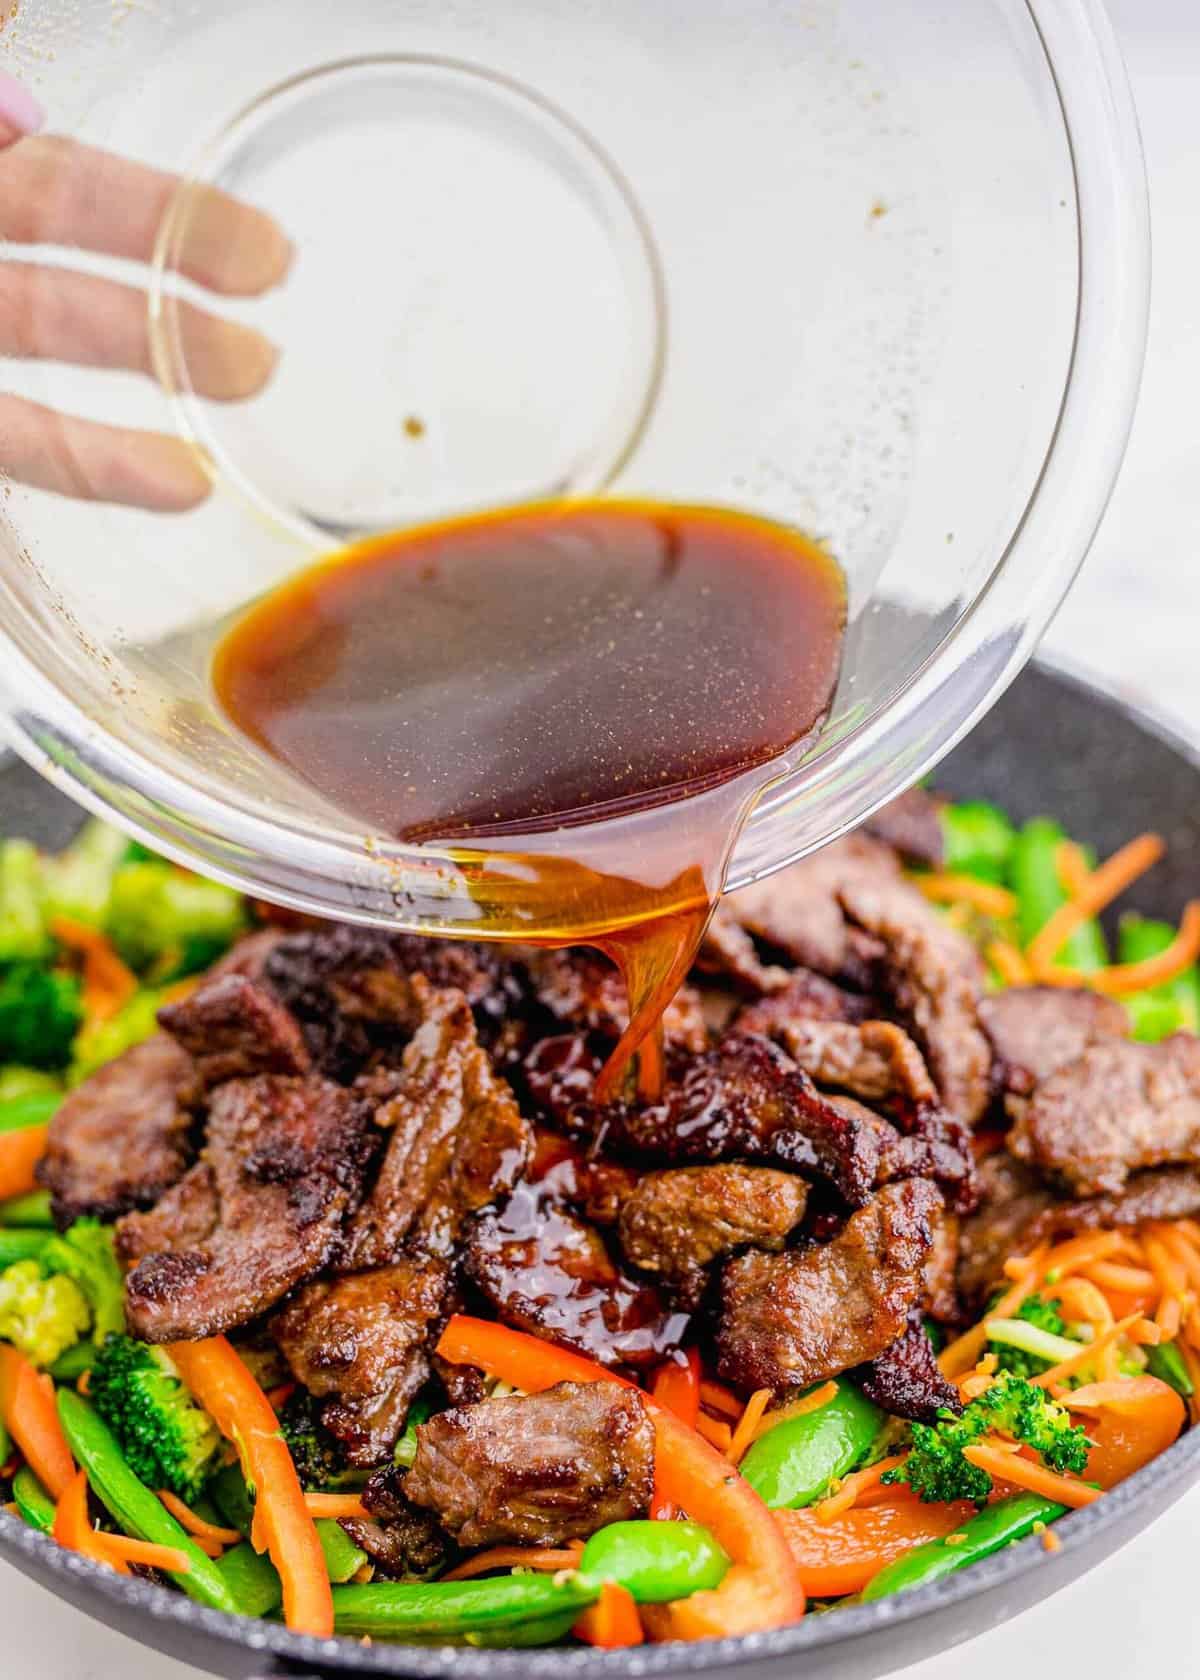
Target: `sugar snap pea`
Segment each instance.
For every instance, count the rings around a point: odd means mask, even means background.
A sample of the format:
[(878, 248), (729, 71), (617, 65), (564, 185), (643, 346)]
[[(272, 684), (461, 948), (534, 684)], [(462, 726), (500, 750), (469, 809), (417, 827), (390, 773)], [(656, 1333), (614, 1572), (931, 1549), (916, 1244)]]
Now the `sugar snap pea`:
[(32, 1092), (0, 1103), (0, 1133), (15, 1131), (46, 1124), (64, 1100), (64, 1094), (60, 1091)]
[(247, 1539), (225, 1550), (215, 1561), (215, 1567), (242, 1614), (259, 1618), (266, 1617), (279, 1608), (282, 1602), (282, 1585), (279, 1575), (267, 1555), (257, 1553)]
[(865, 1602), (930, 1583), (988, 1556), (1004, 1546), (1029, 1534), (1037, 1523), (1048, 1524), (1064, 1513), (1064, 1507), (1035, 1494), (1019, 1494), (993, 1503), (943, 1539), (914, 1548), (876, 1574), (861, 1593)]
[(73, 1383), (94, 1364), (97, 1351), (94, 1341), (89, 1338), (65, 1350), (49, 1369), (52, 1377), (58, 1382)]
[(730, 1565), (729, 1557), (707, 1529), (693, 1522), (634, 1520), (609, 1524), (594, 1533), (585, 1545), (578, 1566), (581, 1577), (616, 1581), (626, 1588), (638, 1603), (664, 1603), (720, 1584)]
[(50, 1231), (38, 1229), (0, 1228), (0, 1271), (19, 1261), (36, 1258), (50, 1238)]
[(0, 1202), (0, 1226), (15, 1227), (44, 1228), (48, 1234), (54, 1223), (50, 1208), (50, 1192), (43, 1190), (38, 1190)]
[(448, 1582), (414, 1583), (385, 1582), (333, 1587), (335, 1626), (337, 1632), (383, 1639), (454, 1638), (516, 1629), (575, 1616), (599, 1597), (601, 1583), (572, 1573), (554, 1576), (526, 1574)]
[(123, 1532), (132, 1537), (182, 1550), (189, 1557), (189, 1571), (171, 1576), (184, 1592), (206, 1606), (234, 1613), (245, 1613), (212, 1560), (125, 1463), (115, 1437), (90, 1405), (70, 1388), (60, 1388), (56, 1396), (59, 1416), (70, 1450), (87, 1475), (89, 1485)]
[(833, 1478), (847, 1474), (867, 1454), (884, 1420), (884, 1413), (850, 1383), (839, 1381), (837, 1396), (817, 1410), (779, 1422), (753, 1443), (740, 1464), (740, 1472), (770, 1508), (799, 1508), (810, 1504), (826, 1493)]
[(12, 1483), (13, 1500), (21, 1517), (26, 1523), (44, 1533), (49, 1533), (53, 1525), (56, 1506), (36, 1476), (26, 1465), (17, 1471)]
[[(1018, 898), (1018, 928), (1022, 945), (1027, 945), (1068, 897), (1059, 875), (1058, 847), (1068, 837), (1058, 823), (1046, 818), (1035, 818), (1024, 824), (1017, 836), (1011, 860), (1011, 885)], [(1107, 964), (1108, 956), (1104, 933), (1095, 918), (1083, 922), (1068, 938), (1055, 958), (1057, 964), (1091, 972)]]
[[(1200, 979), (1196, 966), (1192, 965), (1169, 980), (1139, 992), (1127, 995), (1122, 1000), (1130, 1017), (1133, 1038), (1152, 1043), (1178, 1030), (1200, 1032)], [(1118, 960), (1123, 963), (1140, 962), (1159, 955), (1173, 943), (1178, 931), (1169, 923), (1128, 914), (1121, 917), (1118, 930)]]
[(1008, 816), (996, 806), (980, 801), (968, 801), (945, 805), (938, 812), (943, 842), (942, 866), (947, 872), (968, 875), (997, 884), (1005, 883), (1017, 834)]
[[(220, 1517), (231, 1527), (249, 1537), (253, 1520), (253, 1503), (239, 1466), (232, 1464), (225, 1467), (210, 1480), (209, 1489)], [(330, 1581), (337, 1585), (349, 1581), (368, 1560), (365, 1552), (353, 1542), (338, 1521), (319, 1517), (315, 1523)], [(254, 1586), (256, 1592), (265, 1591), (265, 1574), (259, 1570), (262, 1581)], [(276, 1576), (275, 1585), (280, 1601), (282, 1589)]]
[(1169, 1341), (1147, 1348), (1147, 1371), (1170, 1386), (1186, 1400), (1195, 1393), (1195, 1386), (1176, 1341)]

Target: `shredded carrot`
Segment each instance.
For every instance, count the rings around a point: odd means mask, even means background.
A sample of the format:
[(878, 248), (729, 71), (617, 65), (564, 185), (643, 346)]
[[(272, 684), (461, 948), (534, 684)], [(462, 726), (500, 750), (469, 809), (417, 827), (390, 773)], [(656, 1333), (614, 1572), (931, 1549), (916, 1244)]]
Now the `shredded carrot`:
[(1085, 1233), (1062, 1242), (1050, 1250), (1041, 1269), (1041, 1277), (1056, 1281), (1091, 1264), (1093, 1260), (1107, 1258), (1123, 1244), (1124, 1239), (1119, 1232), (1102, 1230)]
[(913, 877), (914, 883), (926, 898), (935, 903), (964, 904), (999, 920), (1011, 920), (1017, 913), (1017, 896), (1007, 889), (965, 874), (933, 872)]
[(838, 1391), (837, 1384), (830, 1379), (807, 1394), (794, 1401), (768, 1411), (757, 1425), (754, 1436), (756, 1440), (778, 1424), (823, 1408), (836, 1398)]
[(565, 1569), (576, 1569), (583, 1549), (582, 1542), (576, 1541), (563, 1548), (504, 1546), (493, 1547), (469, 1559), (442, 1575), (439, 1579), (447, 1581), (469, 1579), (492, 1570), (526, 1568), (552, 1573)]
[(199, 1540), (222, 1546), (238, 1544), (242, 1537), (239, 1531), (212, 1523), (197, 1514), (182, 1500), (169, 1490), (158, 1490), (158, 1497), (164, 1506), (188, 1533)]
[(304, 1503), (310, 1515), (315, 1518), (346, 1519), (369, 1519), (370, 1515), (359, 1494), (305, 1492)]
[(51, 919), (51, 931), (57, 941), (82, 957), (83, 977), (83, 1007), (89, 1025), (105, 1021), (117, 1013), (138, 990), (138, 979), (123, 962), (106, 936), (99, 930), (65, 917), (58, 916)]
[(52, 1536), (59, 1545), (98, 1562), (106, 1564), (120, 1574), (129, 1574), (129, 1568), (122, 1558), (110, 1555), (102, 1548), (99, 1537), (92, 1524), (88, 1509), (88, 1485), (86, 1473), (81, 1469), (72, 1475), (65, 1485), (57, 1501), (51, 1532)]
[(1087, 1384), (1064, 1393), (1061, 1402), (1067, 1409), (1089, 1412), (1100, 1411), (1106, 1408), (1135, 1408), (1144, 1401), (1148, 1393), (1152, 1396), (1162, 1391), (1158, 1378), (1142, 1377), (1123, 1377)]
[(36, 1188), (35, 1169), (46, 1151), (48, 1129), (46, 1125), (35, 1125), (0, 1133), (0, 1202), (26, 1194)]
[(1184, 1271), (1163, 1242), (1149, 1229), (1141, 1235), (1141, 1247), (1161, 1291), (1161, 1296), (1154, 1318), (1163, 1340), (1174, 1340), (1182, 1325), (1185, 1308), (1189, 1309), (1192, 1303), (1186, 1288), (1186, 1277)]
[(576, 1637), (599, 1648), (614, 1649), (639, 1645), (644, 1642), (645, 1635), (636, 1603), (628, 1589), (613, 1581), (606, 1581), (602, 1587), (597, 1602), (581, 1614), (571, 1629)]
[(1156, 1342), (1160, 1337), (1154, 1325), (1136, 1313), (1115, 1322), (1109, 1329), (1089, 1343), (1082, 1344), (1078, 1351), (1030, 1380), (1035, 1384), (1048, 1389), (1060, 1384), (1080, 1370), (1095, 1362), (1103, 1347), (1113, 1343), (1124, 1335), (1132, 1341)]
[(1032, 982), (1032, 974), (1024, 955), (1016, 946), (1005, 940), (996, 938), (989, 942), (985, 949), (985, 955), (1006, 983), (1013, 986), (1026, 986)]
[(732, 1441), (733, 1433), (728, 1423), (709, 1417), (702, 1411), (697, 1418), (696, 1429), (698, 1433), (721, 1453), (726, 1453)]
[(76, 1389), (77, 1393), (86, 1398), (90, 1393), (91, 1383), (91, 1372), (89, 1368), (80, 1374), (76, 1382)]
[(1074, 841), (1066, 840), (1059, 843), (1055, 851), (1055, 863), (1060, 883), (1069, 896), (1076, 896), (1090, 877), (1092, 871), (1082, 848)]
[(1156, 955), (1137, 962), (1111, 965), (1091, 972), (1062, 968), (1038, 970), (1036, 977), (1041, 983), (1077, 987), (1088, 987), (1109, 996), (1119, 997), (1142, 991), (1175, 978), (1195, 963), (1200, 956), (1200, 900), (1192, 900), (1185, 908), (1176, 937), (1168, 947)]
[(135, 1563), (174, 1574), (187, 1574), (192, 1568), (191, 1560), (187, 1553), (178, 1548), (144, 1541), (122, 1535), (97, 1532), (96, 1538), (99, 1548), (113, 1559), (128, 1563)]
[(726, 1455), (733, 1465), (737, 1466), (756, 1437), (758, 1428), (773, 1396), (772, 1390), (764, 1388), (753, 1393), (748, 1401), (733, 1433)]
[(1114, 1261), (1101, 1260), (1091, 1263), (1081, 1274), (1103, 1290), (1111, 1290), (1123, 1294), (1141, 1294), (1153, 1289), (1155, 1285), (1154, 1274), (1147, 1269)]
[(1001, 1451), (990, 1441), (983, 1443), (974, 1443), (963, 1448), (963, 1457), (996, 1480), (1018, 1486), (1072, 1508), (1078, 1508), (1091, 1503), (1100, 1496), (1100, 1490), (1085, 1483), (1051, 1471), (1018, 1453)]
[(960, 1397), (964, 1403), (968, 1403), (977, 1398), (991, 1387), (995, 1381), (995, 1377), (989, 1374), (976, 1371), (970, 1373), (958, 1383)]
[(739, 1419), (743, 1410), (743, 1403), (732, 1390), (717, 1382), (705, 1378), (700, 1384), (700, 1397), (702, 1405), (731, 1419)]
[(1200, 1356), (1186, 1338), (1177, 1344), (1195, 1391), (1186, 1401), (1190, 1421), (1193, 1426), (1200, 1421)]
[[(1068, 1322), (1078, 1321), (1090, 1325), (1094, 1334), (1094, 1342), (1099, 1342), (1114, 1323), (1115, 1315), (1105, 1297), (1095, 1283), (1075, 1273), (1050, 1290), (1058, 1299)], [(1098, 1359), (1097, 1375), (1102, 1378), (1115, 1378), (1119, 1373), (1119, 1355), (1114, 1341), (1102, 1342)]]
[(1067, 939), (1083, 923), (1103, 909), (1162, 856), (1165, 849), (1161, 836), (1146, 833), (1129, 842), (1088, 875), (1073, 895), (1054, 912), (1029, 944), (1026, 955), (1030, 966), (1036, 975), (1050, 967)]
[(1062, 1540), (1052, 1528), (1048, 1527), (1042, 1533), (1041, 1538), (1043, 1549), (1048, 1553), (1054, 1554), (1062, 1550)]
[[(948, 1344), (939, 1357), (939, 1366), (946, 1378), (955, 1379), (972, 1369), (978, 1362), (986, 1347), (987, 1337), (985, 1326), (979, 1323)], [(993, 1306), (990, 1316), (995, 1317), (1011, 1316), (1025, 1299), (1035, 1291), (1041, 1276), (1042, 1267), (1050, 1249), (1048, 1244), (1042, 1244), (1029, 1258), (1025, 1273)]]
[(861, 1495), (870, 1489), (879, 1486), (885, 1473), (905, 1463), (906, 1454), (895, 1454), (880, 1460), (875, 1464), (845, 1477), (835, 1491), (813, 1507), (818, 1521), (831, 1523), (857, 1503)]

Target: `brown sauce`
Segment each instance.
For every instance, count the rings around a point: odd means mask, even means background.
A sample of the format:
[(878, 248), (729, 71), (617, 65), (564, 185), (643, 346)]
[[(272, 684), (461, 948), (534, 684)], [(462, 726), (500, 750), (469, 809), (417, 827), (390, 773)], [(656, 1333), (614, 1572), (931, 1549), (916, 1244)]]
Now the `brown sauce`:
[(307, 569), (251, 608), (220, 643), (213, 666), (217, 697), (234, 724), (343, 810), (410, 844), (438, 842), (487, 873), (487, 935), (599, 946), (620, 964), (629, 990), (632, 1022), (605, 1074), (610, 1092), (641, 1045), (640, 1088), (653, 1092), (661, 1075), (655, 1027), (693, 958), (742, 818), (754, 797), (827, 714), (836, 678), (845, 616), (844, 580), (836, 561), (802, 535), (768, 521), (719, 509), (639, 502), (582, 501), (533, 506), (450, 521), (366, 542)]

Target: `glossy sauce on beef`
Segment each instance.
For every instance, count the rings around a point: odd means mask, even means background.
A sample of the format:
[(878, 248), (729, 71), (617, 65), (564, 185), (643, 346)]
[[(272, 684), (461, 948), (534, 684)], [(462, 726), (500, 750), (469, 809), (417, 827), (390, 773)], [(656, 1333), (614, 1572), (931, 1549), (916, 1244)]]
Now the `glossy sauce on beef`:
[[(251, 608), (217, 648), (213, 679), (222, 706), (238, 728), (343, 809), (407, 843), (436, 843), (460, 859), (487, 854), (489, 904), (511, 902), (511, 920), (484, 928), (546, 943), (590, 942), (618, 960), (630, 994), (631, 1022), (609, 1068), (609, 1086), (642, 1044), (641, 1087), (653, 1091), (662, 1071), (650, 1034), (690, 964), (740, 822), (756, 794), (827, 714), (837, 674), (845, 612), (844, 578), (834, 559), (800, 534), (766, 520), (719, 509), (638, 502), (579, 501), (477, 515), (373, 540), (313, 566)], [(593, 825), (615, 816), (629, 819), (621, 842), (597, 841)]]

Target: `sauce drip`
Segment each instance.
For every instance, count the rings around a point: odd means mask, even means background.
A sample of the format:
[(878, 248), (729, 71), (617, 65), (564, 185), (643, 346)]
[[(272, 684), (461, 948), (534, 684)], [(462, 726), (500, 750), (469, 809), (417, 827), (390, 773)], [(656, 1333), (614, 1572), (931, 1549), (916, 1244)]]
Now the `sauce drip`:
[(234, 724), (340, 808), (406, 843), (436, 843), (473, 864), (489, 909), (481, 934), (599, 946), (621, 966), (630, 996), (630, 1024), (603, 1077), (611, 1095), (640, 1046), (639, 1088), (652, 1095), (662, 1079), (658, 1021), (694, 957), (741, 821), (756, 796), (826, 716), (836, 679), (845, 614), (844, 579), (834, 559), (802, 535), (766, 520), (721, 509), (640, 502), (578, 501), (504, 510), (373, 539), (304, 570), (248, 610), (217, 647), (213, 675), (218, 699)]

